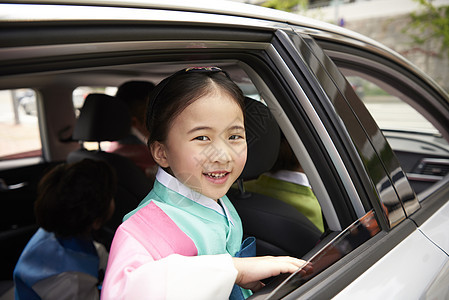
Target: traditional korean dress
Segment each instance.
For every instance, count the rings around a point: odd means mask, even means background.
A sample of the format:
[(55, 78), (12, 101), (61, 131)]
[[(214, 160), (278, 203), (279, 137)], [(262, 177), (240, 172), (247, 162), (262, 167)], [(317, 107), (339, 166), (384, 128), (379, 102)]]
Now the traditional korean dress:
[(73, 299), (93, 300), (99, 298), (99, 290), (108, 258), (108, 254), (104, 246), (90, 240), (75, 238), (58, 238), (52, 233), (40, 228), (29, 241), (22, 253), (15, 268), (13, 276), (15, 285), (15, 299), (19, 300), (48, 299), (46, 300)]
[[(189, 188), (159, 167), (153, 189), (135, 210), (126, 215), (123, 222), (117, 230), (111, 248), (110, 255), (102, 292), (102, 299), (228, 299), (233, 290), (233, 297), (242, 289), (233, 287), (238, 272), (233, 265), (232, 256), (251, 256), (255, 254), (254, 240), (248, 240), (242, 249), (242, 224), (237, 212), (227, 197), (223, 197), (217, 202)], [(243, 290), (244, 297), (250, 296), (250, 291)], [(247, 251), (250, 254), (241, 254)]]

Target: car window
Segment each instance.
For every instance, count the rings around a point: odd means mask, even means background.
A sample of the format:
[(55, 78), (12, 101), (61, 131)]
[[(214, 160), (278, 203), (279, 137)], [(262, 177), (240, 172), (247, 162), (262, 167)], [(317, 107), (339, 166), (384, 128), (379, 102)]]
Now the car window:
[(389, 93), (374, 83), (368, 80), (358, 76), (348, 76), (346, 77), (377, 123), (382, 130), (388, 130), (412, 132), (426, 133), (440, 135), (440, 132), (420, 113), (411, 106), (397, 97)]
[(0, 140), (0, 161), (22, 158), (36, 157), (40, 157), (42, 153), (42, 148), (39, 130), (38, 120), (37, 99), (37, 95), (33, 89), (15, 89), (11, 90), (0, 90), (0, 129), (1, 133)]
[(288, 276), (286, 280), (280, 285), (275, 292), (275, 297), (277, 298), (285, 296), (304, 284), (311, 279), (336, 262), (380, 232), (381, 230), (376, 218), (375, 212), (371, 210), (344, 230), (338, 234), (329, 236), (330, 241), (317, 251), (311, 257), (302, 257), (313, 267), (309, 270), (305, 271), (302, 268), (293, 274)]
[(412, 106), (413, 99), (409, 99), (407, 103), (397, 96), (402, 94), (392, 95), (398, 90), (390, 84), (382, 82), (391, 92), (386, 91), (386, 88), (382, 88), (367, 77), (352, 74), (346, 76), (351, 85), (370, 113), (386, 137), (390, 145), (394, 151), (400, 163), (402, 168), (405, 172), (412, 187), (420, 200), (419, 194), (441, 180), (449, 173), (449, 145), (441, 133), (425, 115), (432, 115), (422, 106), (419, 111)]

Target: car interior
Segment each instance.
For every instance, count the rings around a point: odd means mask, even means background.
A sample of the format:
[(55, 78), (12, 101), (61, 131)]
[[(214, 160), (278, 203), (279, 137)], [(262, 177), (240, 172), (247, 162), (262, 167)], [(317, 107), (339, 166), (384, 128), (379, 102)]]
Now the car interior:
[[(124, 215), (135, 207), (151, 188), (151, 182), (126, 158), (105, 152), (104, 142), (118, 140), (129, 127), (129, 116), (114, 98), (106, 95), (106, 89), (88, 94), (82, 107), (74, 107), (73, 91), (79, 87), (116, 87), (127, 80), (146, 80), (156, 83), (177, 70), (193, 65), (216, 65), (227, 71), (244, 92), (246, 99), (247, 116), (245, 121), (248, 145), (248, 160), (242, 175), (228, 195), (241, 216), (245, 235), (257, 237), (258, 255), (291, 255), (297, 257), (309, 258), (352, 223), (357, 221), (358, 216), (352, 215), (343, 219), (338, 213), (335, 200), (327, 190), (318, 169), (305, 145), (306, 141), (300, 137), (267, 83), (250, 67), (243, 62), (232, 60), (194, 60), (185, 62), (158, 61), (149, 63), (116, 65), (20, 75), (4, 78), (0, 84), (0, 90), (32, 89), (35, 93), (37, 125), (40, 133), (41, 148), (0, 157), (1, 198), (8, 199), (2, 210), (0, 241), (4, 254), (3, 262), (8, 262), (1, 270), (1, 280), (11, 283), (13, 269), (21, 251), (37, 228), (34, 221), (33, 206), (38, 181), (47, 170), (61, 162), (74, 162), (86, 157), (108, 161), (116, 169), (119, 179), (119, 189), (116, 198), (116, 213), (100, 234), (99, 239), (107, 245), (111, 242), (114, 232)], [(282, 201), (246, 191), (243, 186), (244, 181), (254, 179), (271, 168), (277, 156), (280, 132), (285, 135), (308, 177), (322, 209), (326, 227), (324, 235), (301, 213)], [(422, 163), (422, 155), (413, 157), (397, 150), (399, 158), (407, 156), (405, 165)], [(432, 161), (445, 158), (444, 166), (449, 156), (447, 143), (440, 147), (441, 155), (431, 155)], [(30, 155), (30, 151), (40, 150), (38, 155)], [(94, 142), (92, 148), (87, 147), (88, 142)], [(390, 139), (401, 139), (392, 134)]]
[[(0, 160), (0, 176), (9, 187), (2, 189), (2, 195), (15, 201), (9, 201), (4, 210), (3, 229), (0, 238), (2, 246), (8, 244), (4, 252), (7, 258), (8, 265), (2, 268), (1, 280), (10, 280), (16, 262), (21, 251), (37, 228), (34, 222), (33, 205), (38, 181), (46, 171), (58, 163), (78, 161), (86, 157), (108, 161), (117, 170), (119, 187), (116, 199), (116, 210), (112, 219), (100, 232), (97, 238), (106, 245), (110, 245), (114, 232), (124, 215), (135, 207), (151, 188), (152, 184), (134, 164), (124, 157), (106, 152), (102, 144), (106, 141), (113, 141), (122, 137), (129, 127), (129, 116), (124, 108), (114, 98), (103, 93), (96, 92), (88, 94), (82, 107), (73, 107), (73, 92), (78, 86), (113, 87), (131, 79), (146, 80), (156, 83), (173, 72), (188, 65), (217, 65), (226, 70), (247, 96), (247, 125), (249, 152), (249, 160), (240, 181), (253, 179), (270, 169), (276, 158), (279, 144), (280, 129), (276, 120), (242, 66), (234, 61), (196, 61), (181, 64), (173, 63), (160, 63), (94, 68), (87, 70), (25, 75), (10, 81), (8, 79), (2, 82), (1, 89), (10, 89), (28, 88), (35, 91), (38, 123), (41, 132), (50, 131), (54, 136), (41, 136), (42, 144), (42, 155), (20, 159), (26, 166), (15, 166), (16, 176), (9, 169), (18, 161), (5, 156)], [(260, 195), (252, 194), (241, 189), (242, 185), (237, 184), (228, 194), (243, 219), (245, 234), (258, 237), (258, 254), (289, 255), (301, 257), (313, 248), (321, 239), (321, 232), (302, 214), (281, 201)], [(53, 154), (45, 151), (47, 144), (51, 144), (56, 149)], [(265, 226), (267, 218), (272, 220), (272, 226)], [(24, 183), (22, 188), (9, 188), (20, 183)], [(265, 83), (259, 79), (265, 90), (270, 91)], [(286, 135), (295, 134), (290, 130), (285, 130)], [(18, 154), (27, 157), (29, 153)]]
[[(239, 189), (231, 189), (228, 196), (237, 210), (244, 225), (245, 235), (256, 237), (256, 246), (257, 255), (288, 255), (298, 257), (302, 257), (318, 243), (321, 233), (315, 225), (299, 211), (288, 204), (279, 200), (261, 194), (245, 191), (243, 181), (255, 179), (261, 174), (270, 170), (274, 164), (278, 155), (280, 142), (280, 130), (274, 118), (268, 108), (263, 104), (247, 97), (246, 102), (246, 111), (245, 128), (247, 133), (248, 159), (242, 174), (237, 183)], [(260, 226), (264, 223), (271, 224), (267, 226)]]
[[(119, 154), (107, 152), (101, 149), (101, 142), (116, 141), (129, 135), (131, 124), (131, 118), (126, 105), (122, 102), (109, 95), (97, 93), (92, 93), (87, 95), (73, 130), (72, 139), (76, 141), (80, 144), (80, 148), (69, 153), (67, 159), (67, 163), (73, 163), (86, 159), (100, 160), (108, 162), (114, 169), (117, 175), (117, 181), (118, 189), (114, 198), (115, 202), (115, 210), (113, 215), (106, 225), (102, 229), (98, 237), (107, 248), (109, 248), (113, 238), (115, 231), (122, 221), (124, 215), (135, 208), (151, 189), (152, 185), (151, 181), (137, 165), (129, 158)], [(97, 142), (98, 149), (91, 150), (84, 148), (84, 142)]]

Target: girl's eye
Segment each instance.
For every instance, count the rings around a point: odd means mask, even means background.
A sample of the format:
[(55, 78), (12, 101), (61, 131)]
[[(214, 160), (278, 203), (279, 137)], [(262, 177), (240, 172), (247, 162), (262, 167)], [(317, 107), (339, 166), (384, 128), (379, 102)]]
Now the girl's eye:
[(197, 136), (199, 137), (195, 137), (194, 140), (207, 141), (210, 139), (206, 136)]
[(229, 139), (232, 140), (244, 139), (243, 138), (243, 136), (239, 135), (231, 135)]

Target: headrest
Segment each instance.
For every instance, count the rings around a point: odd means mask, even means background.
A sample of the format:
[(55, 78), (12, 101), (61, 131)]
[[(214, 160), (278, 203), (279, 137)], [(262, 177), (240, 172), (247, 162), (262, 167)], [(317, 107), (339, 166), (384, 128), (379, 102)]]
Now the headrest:
[(246, 164), (240, 177), (244, 180), (256, 179), (261, 173), (269, 171), (276, 161), (278, 156), (280, 143), (280, 130), (276, 121), (269, 108), (260, 102), (245, 96), (245, 124), (247, 144), (248, 151)]
[(83, 107), (81, 108), (79, 117), (76, 123), (72, 136), (74, 140), (85, 141), (115, 141), (127, 136), (130, 133), (131, 119), (129, 111), (125, 103), (111, 96), (104, 94), (89, 94), (86, 98)]

